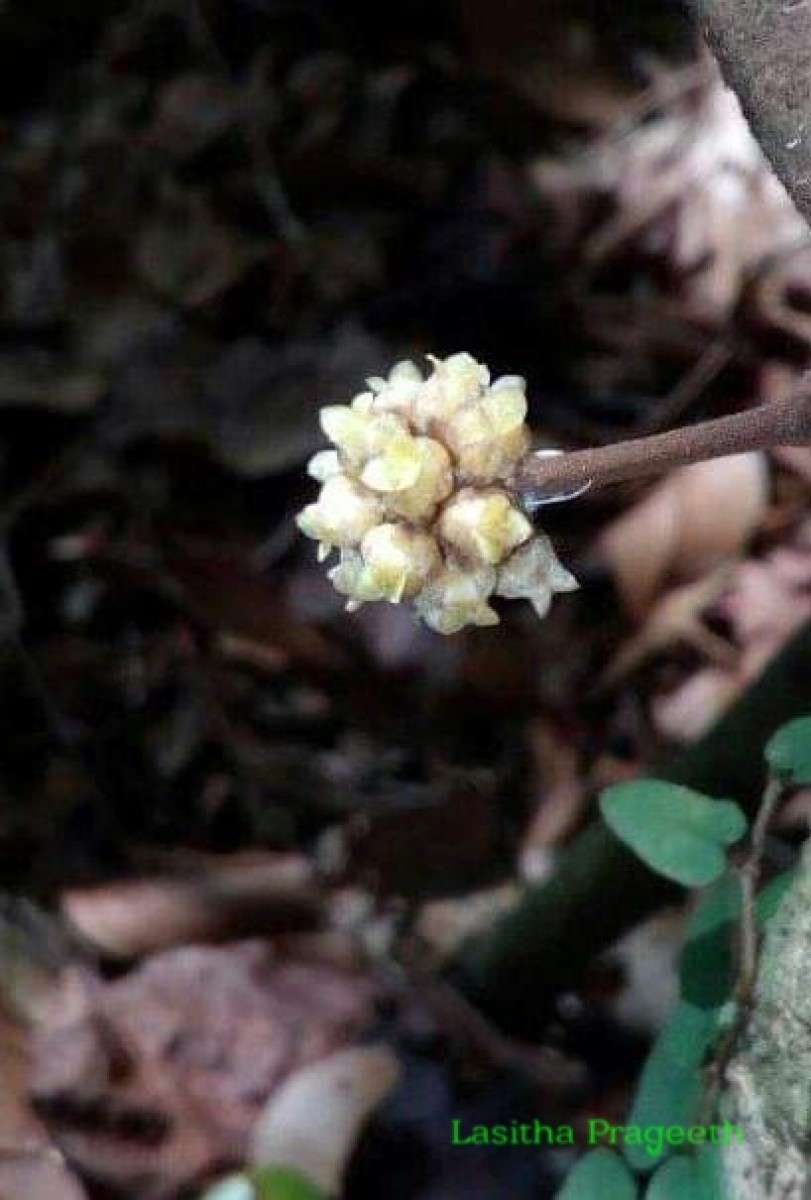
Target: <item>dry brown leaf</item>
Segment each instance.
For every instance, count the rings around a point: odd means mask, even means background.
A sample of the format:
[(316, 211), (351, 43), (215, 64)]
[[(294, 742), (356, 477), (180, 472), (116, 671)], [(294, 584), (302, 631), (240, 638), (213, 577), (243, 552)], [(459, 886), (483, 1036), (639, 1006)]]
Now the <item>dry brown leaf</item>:
[(199, 866), (183, 875), (126, 881), (95, 888), (70, 891), (62, 898), (62, 911), (75, 929), (90, 943), (107, 954), (124, 958), (137, 957), (187, 942), (209, 942), (261, 934), (265, 936), (316, 927), (319, 917), (319, 896), (309, 861), (296, 854), (259, 853), (224, 856), (222, 862)]
[(247, 639), (271, 650), (279, 668), (292, 666), (317, 678), (329, 676), (346, 666), (346, 656), (336, 642), (295, 616), (283, 594), (278, 579), (261, 570), (248, 556), (237, 552), (202, 546), (175, 545), (169, 552), (168, 559), (173, 578), (182, 585), (187, 599), (195, 614), (222, 638), (230, 636)]
[(564, 731), (549, 719), (537, 718), (531, 725), (529, 740), (534, 762), (535, 785), (538, 793), (537, 807), (524, 838), (522, 857), (563, 842), (573, 831), (586, 807), (588, 797), (582, 778), (577, 751), (572, 739), (564, 736)]
[(365, 976), (314, 964), (277, 960), (268, 944), (247, 941), (224, 948), (188, 947), (158, 954), (122, 978), (106, 983), (87, 972), (68, 971), (53, 1005), (35, 1032), (32, 1089), (40, 1113), (56, 1143), (87, 1175), (134, 1200), (165, 1200), (244, 1160), (254, 1123), (269, 1095), (289, 1074), (355, 1041), (372, 1019), (373, 988)]
[[(670, 268), (679, 274), (682, 295), (696, 314), (718, 326), (730, 317), (742, 291), (765, 262), (798, 247), (808, 235), (791, 202), (770, 171), (732, 93), (708, 69), (703, 88), (689, 68), (679, 74), (660, 82), (670, 85), (669, 103), (663, 103), (651, 119), (640, 123), (632, 136), (605, 137), (602, 142), (563, 161), (557, 156), (539, 160), (531, 171), (542, 197), (553, 200), (564, 191), (570, 215), (557, 232), (571, 234), (570, 248), (587, 271), (598, 269), (633, 245), (648, 254), (653, 247), (660, 260), (664, 248)], [(672, 301), (672, 295), (645, 297), (645, 305), (663, 306)], [(607, 214), (595, 226), (594, 211), (605, 213), (605, 197), (610, 197)], [(568, 187), (562, 184), (563, 173), (568, 173)]]
[(760, 523), (767, 500), (767, 479), (764, 456), (746, 453), (699, 463), (674, 471), (641, 501), (609, 525), (599, 539), (598, 550), (611, 567), (627, 612), (638, 617), (647, 612), (668, 583), (689, 580), (737, 555)]
[(773, 452), (778, 461), (789, 470), (797, 475), (811, 487), (811, 447), (782, 447)]
[(85, 1192), (68, 1170), (62, 1158), (33, 1112), (28, 1100), (28, 1067), (27, 1030), (0, 1008), (0, 1156), (0, 1198), (6, 1200), (85, 1200)]
[(416, 924), (416, 932), (425, 942), (438, 963), (449, 961), (465, 940), (491, 927), (497, 919), (511, 909), (519, 899), (519, 888), (511, 881), (494, 887), (466, 893), (464, 897), (432, 900), (421, 906)]
[(330, 1197), (340, 1192), (343, 1173), (364, 1122), (398, 1080), (399, 1064), (393, 1052), (384, 1045), (351, 1048), (337, 1052), (291, 1075), (274, 1094), (259, 1118), (253, 1135), (252, 1160), (257, 1165), (282, 1164), (296, 1168)]
[(811, 545), (804, 547), (786, 547), (778, 549), (762, 560), (743, 563), (735, 572), (730, 590), (723, 603), (722, 610), (732, 623), (738, 641), (748, 652), (765, 643), (769, 656), (811, 615)]
[(673, 691), (655, 698), (652, 704), (652, 713), (656, 729), (666, 737), (676, 742), (689, 742), (695, 740), (705, 732), (729, 705), (739, 690), (739, 672), (716, 667), (708, 667), (693, 674), (681, 685)]
[(713, 661), (731, 665), (737, 661), (737, 652), (734, 647), (710, 631), (702, 621), (702, 614), (719, 599), (728, 583), (729, 569), (722, 569), (703, 579), (672, 590), (657, 603), (646, 619), (640, 631), (626, 641), (604, 670), (600, 680), (600, 688), (607, 688), (615, 686), (654, 655), (680, 644), (691, 645)]
[(621, 73), (604, 60), (605, 42), (590, 30), (583, 7), (573, 4), (566, 20), (564, 7), (554, 5), (550, 15), (549, 5), (533, 0), (512, 0), (508, 5), (494, 5), (488, 0), (457, 0), (455, 5), (466, 44), (467, 54), (476, 71), (517, 91), (530, 103), (547, 113), (574, 124), (593, 125), (601, 129), (625, 117), (634, 97)]
[(743, 562), (731, 573), (729, 586), (719, 604), (719, 612), (728, 619), (740, 650), (734, 662), (726, 667), (711, 667), (694, 674), (673, 691), (654, 700), (652, 710), (656, 727), (666, 736), (677, 741), (691, 741), (698, 737), (725, 711), (735, 698), (764, 668), (785, 642), (811, 615), (811, 548), (801, 545), (777, 549), (764, 559)]

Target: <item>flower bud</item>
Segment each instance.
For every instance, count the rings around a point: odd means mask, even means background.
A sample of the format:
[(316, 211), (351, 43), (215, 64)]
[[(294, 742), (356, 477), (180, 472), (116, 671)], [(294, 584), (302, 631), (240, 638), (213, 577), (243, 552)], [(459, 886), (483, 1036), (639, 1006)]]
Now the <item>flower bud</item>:
[(394, 602), (413, 598), (425, 585), (430, 577), (441, 565), (440, 553), (435, 540), (427, 533), (399, 524), (387, 523), (374, 528), (362, 539), (361, 554), (365, 565), (359, 581), (358, 595), (365, 599), (383, 599)]
[(297, 519), (298, 527), (307, 535), (330, 547), (347, 547), (359, 544), (365, 534), (382, 520), (382, 508), (377, 498), (360, 484), (345, 476), (339, 474), (328, 478), (324, 484), (318, 501), (306, 507)]
[(394, 437), (409, 435), (407, 425), (393, 413), (373, 411), (372, 406), (374, 398), (371, 392), (360, 395), (352, 405), (334, 405), (322, 409), (320, 416), (322, 429), (336, 446), (347, 463), (361, 466), (372, 457), (382, 452)]
[(333, 450), (325, 450), (317, 453), (311, 458), (308, 464), (307, 471), (310, 476), (322, 484), (329, 478), (340, 473), (341, 468), (337, 452)]
[(532, 525), (525, 515), (519, 511), (504, 491), (498, 490), (483, 491), (467, 487), (460, 490), (444, 507), (438, 525), (439, 532), (444, 541), (464, 558), (478, 564), (495, 565), (503, 561), (509, 553), (532, 535)]
[(528, 599), (540, 617), (546, 616), (553, 593), (572, 591), (578, 587), (576, 579), (560, 563), (548, 538), (543, 535), (537, 535), (511, 555), (499, 570), (495, 594), (508, 599)]
[(498, 615), (487, 603), (495, 581), (495, 574), (491, 568), (480, 568), (468, 570), (455, 566), (447, 566), (440, 571), (416, 598), (415, 605), (418, 614), (429, 627), (443, 634), (455, 633), (467, 625), (487, 626), (498, 623)]
[(413, 438), (419, 462), (419, 471), (411, 486), (394, 492), (387, 497), (387, 504), (393, 513), (413, 521), (425, 522), (433, 518), (440, 503), (450, 495), (453, 489), (453, 475), (450, 457), (447, 451), (439, 442), (427, 437)]

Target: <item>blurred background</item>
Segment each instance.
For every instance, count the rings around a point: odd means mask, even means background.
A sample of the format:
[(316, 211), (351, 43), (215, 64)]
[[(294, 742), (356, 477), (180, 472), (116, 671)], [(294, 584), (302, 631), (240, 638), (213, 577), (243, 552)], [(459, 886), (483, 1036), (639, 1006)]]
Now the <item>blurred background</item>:
[[(407, 608), (374, 604), (348, 616), (292, 518), (314, 492), (302, 466), (319, 444), (318, 408), (347, 400), (400, 358), (468, 351), (499, 373), (525, 374), (538, 443), (563, 447), (600, 444), (742, 409), (794, 389), (811, 351), (811, 241), (678, 6), (662, 0), (388, 0), (145, 0), (6, 3), (0, 5), (0, 702), (3, 714), (0, 784), (0, 1195), (7, 1198), (183, 1200), (280, 1146), (270, 1115), (292, 1079), (305, 1086), (304, 1156), (331, 1153), (331, 1189), (356, 1200), (536, 1200), (553, 1195), (577, 1148), (451, 1146), (451, 1120), (568, 1122), (581, 1137), (590, 1116), (622, 1121), (640, 1064), (672, 998), (681, 909), (658, 915), (581, 969), (535, 1037), (519, 1043), (450, 982), (458, 946), (513, 905), (524, 887), (553, 879), (561, 853), (594, 815), (597, 790), (691, 749), (811, 616), (810, 451), (728, 458), (542, 509), (538, 519), (582, 584), (540, 623), (527, 604), (503, 604), (501, 625), (444, 639), (417, 626)], [(780, 818), (788, 858), (809, 814), (802, 792)]]

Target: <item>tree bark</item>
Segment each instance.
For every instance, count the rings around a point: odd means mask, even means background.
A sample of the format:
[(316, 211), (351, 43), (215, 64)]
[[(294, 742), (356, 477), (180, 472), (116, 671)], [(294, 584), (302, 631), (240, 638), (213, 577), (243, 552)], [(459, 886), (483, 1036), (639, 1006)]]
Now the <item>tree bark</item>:
[(728, 83), (737, 94), (753, 132), (801, 214), (811, 223), (811, 3), (807, 0), (688, 0), (688, 4), (717, 59)]
[(811, 1189), (811, 966), (811, 842), (805, 847), (800, 872), (769, 924), (762, 950), (752, 1007), (737, 1051), (725, 1070), (726, 1084), (721, 1099), (721, 1116), (744, 1129), (745, 1141), (732, 1140), (724, 1149), (724, 1174), (733, 1200), (806, 1200)]

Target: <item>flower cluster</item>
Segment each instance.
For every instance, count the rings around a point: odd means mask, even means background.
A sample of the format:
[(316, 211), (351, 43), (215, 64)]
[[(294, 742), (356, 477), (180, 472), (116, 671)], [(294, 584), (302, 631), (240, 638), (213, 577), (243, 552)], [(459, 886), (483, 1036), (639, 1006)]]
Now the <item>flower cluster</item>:
[(448, 635), (467, 625), (495, 625), (499, 618), (489, 602), (493, 596), (528, 599), (543, 617), (555, 592), (575, 589), (576, 581), (559, 563), (548, 539), (536, 532), (509, 489), (509, 479), (530, 445), (524, 380), (512, 375), (490, 382), (488, 369), (463, 352), (442, 360), (432, 359), (433, 371), (426, 380), (413, 362), (398, 362), (387, 378), (368, 379), (368, 389), (348, 404), (321, 409), (321, 428), (336, 448), (319, 452), (309, 463), (309, 473), (322, 485), (318, 501), (306, 507), (297, 520), (302, 531), (319, 542), (320, 559), (337, 548), (340, 560), (328, 574), (337, 590), (347, 597), (350, 610), (366, 601), (413, 602), (419, 617), (434, 630)]

